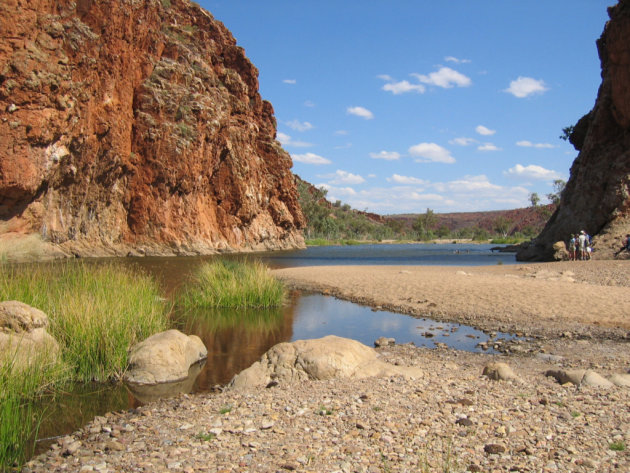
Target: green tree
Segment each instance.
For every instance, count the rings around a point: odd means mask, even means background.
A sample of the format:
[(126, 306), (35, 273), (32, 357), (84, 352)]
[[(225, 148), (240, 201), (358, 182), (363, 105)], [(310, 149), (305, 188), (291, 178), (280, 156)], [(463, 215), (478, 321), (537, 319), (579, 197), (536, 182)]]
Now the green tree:
[(509, 233), (513, 222), (509, 219), (502, 216), (498, 216), (495, 220), (493, 224), (493, 229), (499, 234), (505, 238)]
[(532, 207), (538, 207), (540, 200), (538, 193), (534, 192), (529, 194), (529, 200), (531, 204)]
[(432, 230), (435, 226), (437, 222), (437, 218), (434, 213), (431, 209), (427, 208), (426, 212), (424, 214), (420, 214), (412, 224), (412, 228), (416, 233), (418, 239), (428, 239), (432, 238), (433, 234)]
[(569, 141), (570, 137), (570, 135), (573, 133), (575, 126), (573, 125), (565, 127), (562, 130), (562, 134), (558, 137), (561, 139), (565, 141)]
[(566, 182), (561, 179), (557, 179), (553, 181), (553, 188), (554, 192), (546, 195), (547, 198), (552, 204), (557, 205), (560, 203), (561, 197), (563, 191), (566, 186)]

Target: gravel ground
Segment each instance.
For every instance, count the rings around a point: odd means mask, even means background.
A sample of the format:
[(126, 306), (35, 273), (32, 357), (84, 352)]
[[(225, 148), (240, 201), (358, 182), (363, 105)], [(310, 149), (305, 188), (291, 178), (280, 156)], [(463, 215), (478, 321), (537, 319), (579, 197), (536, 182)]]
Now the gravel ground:
[[(598, 337), (590, 336), (589, 330), (597, 327), (580, 322), (578, 331), (561, 332), (552, 320), (550, 330), (542, 322), (541, 337), (507, 347), (504, 354), (476, 354), (443, 348), (430, 350), (409, 345), (397, 345), (376, 349), (380, 357), (391, 364), (420, 366), (424, 376), (414, 380), (396, 377), (315, 381), (240, 392), (227, 390), (161, 400), (134, 410), (107, 414), (54, 444), (50, 450), (27, 463), (23, 472), (286, 472), (537, 472), (630, 472), (630, 388), (563, 385), (544, 374), (548, 369), (589, 368), (604, 376), (627, 372), (630, 365), (630, 343), (619, 329), (598, 332)], [(587, 287), (620, 289), (628, 286), (628, 266), (615, 266), (594, 261), (553, 266), (541, 265), (508, 268), (517, 276), (516, 282), (531, 278), (554, 288), (572, 284), (575, 290), (585, 292)], [(519, 379), (497, 382), (482, 375), (484, 366), (493, 361), (507, 362)], [(505, 268), (470, 269), (470, 274), (504, 273)], [(571, 271), (573, 282), (553, 280), (564, 271)]]
[[(244, 392), (229, 391), (164, 400), (129, 412), (113, 413), (100, 417), (76, 433), (60, 440), (48, 453), (31, 461), (23, 471), (212, 472), (265, 472), (288, 471), (311, 472), (475, 472), (630, 472), (630, 389), (616, 387), (607, 389), (559, 384), (542, 373), (555, 365), (540, 356), (491, 356), (444, 349), (431, 350), (407, 345), (378, 348), (380, 356), (390, 363), (422, 366), (424, 377), (412, 381), (401, 377), (354, 380), (316, 381)], [(563, 367), (593, 367), (604, 375), (619, 371), (619, 361), (628, 366), (629, 350), (618, 342), (605, 342), (602, 350), (594, 350), (589, 341), (573, 341), (572, 354), (582, 347), (581, 355), (602, 353), (596, 364), (577, 356), (554, 360)], [(518, 381), (493, 381), (481, 375), (484, 366), (492, 360), (507, 362), (519, 377)], [(623, 358), (607, 356), (623, 350)]]

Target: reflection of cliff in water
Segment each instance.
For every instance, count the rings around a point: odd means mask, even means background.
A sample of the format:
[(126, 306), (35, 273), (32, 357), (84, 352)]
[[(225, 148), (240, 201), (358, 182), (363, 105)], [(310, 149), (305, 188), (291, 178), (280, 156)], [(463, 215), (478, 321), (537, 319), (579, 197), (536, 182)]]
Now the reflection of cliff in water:
[(205, 391), (217, 384), (226, 384), (235, 375), (255, 362), (275, 344), (291, 340), (294, 315), (298, 294), (291, 294), (285, 306), (273, 309), (206, 309), (194, 311), (177, 311), (177, 328), (187, 334), (195, 334), (201, 338), (208, 351), (207, 363), (195, 382), (195, 391)]

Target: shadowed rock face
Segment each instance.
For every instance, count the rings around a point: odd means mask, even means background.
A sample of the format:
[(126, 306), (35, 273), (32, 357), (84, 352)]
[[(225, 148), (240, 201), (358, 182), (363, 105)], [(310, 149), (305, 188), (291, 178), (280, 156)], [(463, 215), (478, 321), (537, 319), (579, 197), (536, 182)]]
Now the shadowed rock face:
[(258, 91), (258, 72), (223, 24), (189, 0), (77, 0), (7, 0), (0, 3), (0, 197), (0, 234), (13, 236), (37, 233), (47, 248), (67, 255), (188, 254), (303, 247), (301, 230), (305, 222), (298, 204), (291, 159), (275, 139), (276, 127), (272, 104), (262, 100)]
[(571, 167), (569, 180), (563, 193), (560, 204), (535, 242), (518, 253), (517, 258), (521, 260), (547, 260), (552, 258), (554, 243), (561, 240), (567, 241), (570, 234), (583, 230), (594, 236), (594, 258), (603, 259), (612, 257), (614, 251), (620, 248), (622, 237), (630, 232), (630, 40), (630, 0), (620, 0), (616, 6), (609, 8), (610, 19), (597, 43), (602, 69), (602, 81), (594, 108), (577, 123), (569, 140), (580, 153)]

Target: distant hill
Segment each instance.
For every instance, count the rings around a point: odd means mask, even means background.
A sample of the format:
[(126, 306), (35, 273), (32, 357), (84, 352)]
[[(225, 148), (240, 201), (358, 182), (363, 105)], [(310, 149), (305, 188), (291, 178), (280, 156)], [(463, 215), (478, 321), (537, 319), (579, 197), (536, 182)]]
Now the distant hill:
[[(495, 224), (500, 217), (511, 222), (508, 234), (522, 233), (528, 235), (536, 234), (541, 231), (549, 217), (556, 208), (553, 204), (509, 210), (445, 213), (435, 213), (436, 220), (435, 229), (445, 225), (452, 233), (463, 229), (473, 227), (479, 227), (491, 233), (495, 232)], [(389, 219), (403, 221), (406, 227), (410, 227), (420, 214), (396, 214), (383, 216), (385, 220)]]
[[(509, 236), (517, 234), (521, 237), (533, 237), (539, 233), (554, 210), (555, 205), (548, 205), (509, 210), (433, 214), (432, 224), (420, 235), (414, 228), (414, 224), (422, 214), (406, 214), (382, 215), (356, 210), (340, 201), (330, 202), (326, 197), (326, 190), (319, 189), (295, 175), (301, 207), (307, 220), (306, 239), (316, 238), (333, 239), (345, 238), (364, 239), (408, 239), (441, 237), (448, 238), (483, 238), (504, 233)], [(503, 231), (497, 231), (497, 222), (502, 222), (504, 226)]]

